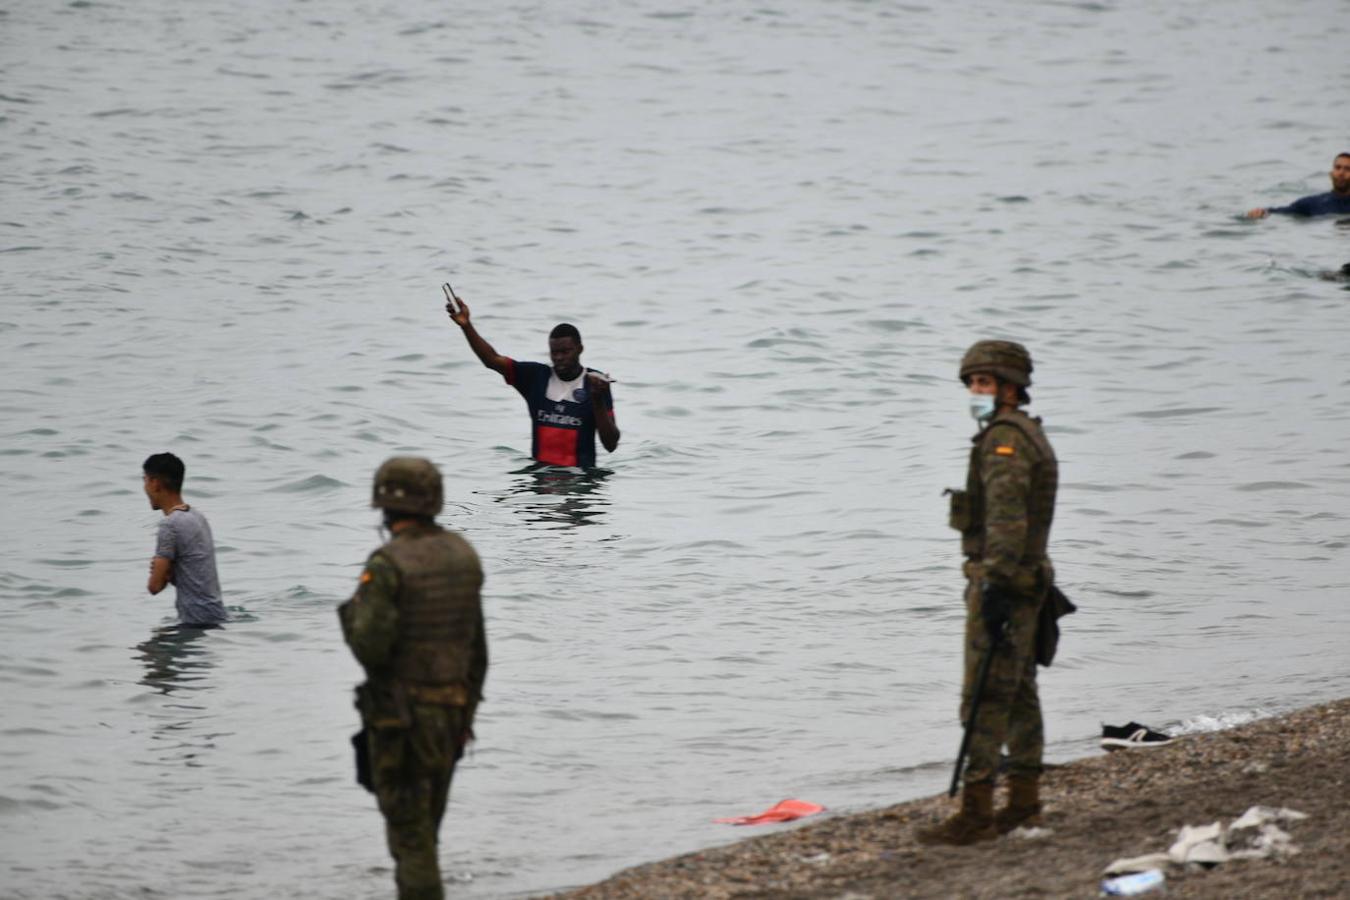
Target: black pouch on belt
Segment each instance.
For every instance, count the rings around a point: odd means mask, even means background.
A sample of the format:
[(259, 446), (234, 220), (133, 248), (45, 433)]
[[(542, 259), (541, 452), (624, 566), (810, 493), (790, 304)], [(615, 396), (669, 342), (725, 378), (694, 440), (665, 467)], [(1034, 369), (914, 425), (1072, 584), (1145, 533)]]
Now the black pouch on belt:
[(963, 490), (948, 488), (943, 493), (949, 496), (949, 527), (963, 533), (971, 529), (972, 519), (968, 493)]
[(374, 793), (367, 728), (362, 729), (351, 737), (355, 758), (356, 782), (369, 792)]
[(1074, 612), (1078, 609), (1057, 586), (1052, 585), (1046, 598), (1040, 608), (1035, 642), (1036, 660), (1041, 666), (1049, 667), (1056, 653), (1059, 637), (1058, 619)]

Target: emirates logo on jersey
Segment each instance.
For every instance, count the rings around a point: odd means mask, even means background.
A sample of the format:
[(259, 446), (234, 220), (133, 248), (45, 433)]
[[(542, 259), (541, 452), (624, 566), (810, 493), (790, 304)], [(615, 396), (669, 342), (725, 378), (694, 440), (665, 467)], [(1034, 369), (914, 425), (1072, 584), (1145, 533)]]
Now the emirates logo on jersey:
[(536, 419), (538, 423), (565, 427), (570, 428), (580, 428), (583, 424), (582, 420), (578, 417), (556, 413), (551, 413), (541, 409), (536, 411)]

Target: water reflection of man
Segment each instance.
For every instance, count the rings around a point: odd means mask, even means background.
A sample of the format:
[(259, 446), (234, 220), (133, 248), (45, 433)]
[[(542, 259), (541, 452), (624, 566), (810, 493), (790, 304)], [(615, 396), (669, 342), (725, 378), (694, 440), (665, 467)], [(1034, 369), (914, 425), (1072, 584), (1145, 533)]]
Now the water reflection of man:
[(140, 708), (152, 728), (148, 733), (154, 763), (174, 767), (197, 768), (206, 765), (204, 759), (214, 747), (215, 714), (198, 699), (209, 692), (212, 685), (211, 673), (216, 664), (213, 642), (205, 637), (207, 628), (179, 625), (155, 629), (149, 639), (135, 647), (145, 670), (139, 683), (162, 695), (160, 702)]
[(200, 680), (212, 666), (207, 654), (210, 645), (202, 640), (207, 629), (201, 627), (172, 626), (154, 631), (151, 638), (135, 647), (147, 671), (139, 683), (168, 695), (178, 689), (194, 687), (191, 682)]
[(599, 490), (612, 470), (596, 469), (583, 473), (570, 472), (544, 466), (535, 465), (512, 474), (528, 476), (510, 490), (513, 495), (534, 495), (547, 498), (558, 498), (558, 502), (535, 502), (527, 504), (529, 518), (541, 524), (557, 524), (565, 527), (596, 524), (608, 502)]
[(452, 321), (461, 328), (471, 348), (484, 366), (499, 373), (526, 400), (532, 424), (532, 456), (540, 462), (552, 465), (591, 468), (596, 465), (595, 438), (597, 432), (607, 452), (614, 452), (620, 440), (620, 431), (615, 420), (610, 379), (602, 373), (582, 366), (580, 359), (583, 348), (579, 331), (572, 325), (564, 323), (556, 326), (548, 336), (551, 366), (536, 362), (519, 362), (498, 353), (474, 328), (467, 305), (456, 297), (447, 296), (446, 309)]
[(1273, 213), (1307, 217), (1334, 214), (1350, 214), (1350, 151), (1335, 157), (1330, 175), (1333, 190), (1326, 193), (1303, 197), (1284, 207), (1254, 208), (1246, 213), (1246, 218), (1257, 219), (1264, 218)]

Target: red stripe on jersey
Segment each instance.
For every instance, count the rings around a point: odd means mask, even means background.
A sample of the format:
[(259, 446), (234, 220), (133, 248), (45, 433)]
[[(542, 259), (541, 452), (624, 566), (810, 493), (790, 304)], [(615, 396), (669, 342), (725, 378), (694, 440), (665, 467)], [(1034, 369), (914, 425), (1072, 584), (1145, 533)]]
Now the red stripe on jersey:
[(577, 430), (559, 428), (536, 424), (536, 451), (535, 458), (539, 461), (547, 464), (563, 466), (578, 466), (577, 445), (579, 434)]

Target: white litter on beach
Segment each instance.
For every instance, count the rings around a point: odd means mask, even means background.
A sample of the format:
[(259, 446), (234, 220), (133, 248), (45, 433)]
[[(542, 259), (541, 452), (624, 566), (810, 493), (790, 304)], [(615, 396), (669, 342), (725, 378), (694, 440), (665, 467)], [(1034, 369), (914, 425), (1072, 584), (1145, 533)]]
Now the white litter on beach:
[(1132, 896), (1150, 892), (1164, 887), (1166, 880), (1165, 873), (1158, 869), (1151, 869), (1137, 873), (1104, 880), (1101, 885), (1101, 892), (1103, 896)]
[(1210, 868), (1235, 859), (1283, 858), (1300, 852), (1289, 834), (1277, 825), (1306, 819), (1307, 815), (1292, 809), (1263, 806), (1253, 806), (1225, 828), (1219, 820), (1202, 826), (1183, 825), (1167, 852), (1117, 859), (1105, 868), (1104, 875), (1116, 875), (1168, 868)]
[(1224, 830), (1220, 822), (1216, 821), (1206, 826), (1184, 826), (1180, 829), (1177, 839), (1169, 849), (1167, 854), (1173, 864), (1181, 865), (1191, 863), (1203, 865), (1216, 865), (1226, 861), (1228, 857), (1223, 841)]
[(1050, 837), (1054, 833), (1052, 829), (1034, 826), (1030, 827), (1026, 826), (1020, 826), (1010, 832), (1009, 836), (1020, 839), (1027, 840), (1036, 840)]
[(1148, 871), (1167, 867), (1171, 861), (1168, 853), (1154, 853), (1135, 857), (1123, 858), (1118, 859), (1109, 864), (1102, 872), (1106, 875), (1117, 875)]
[(1229, 826), (1230, 832), (1237, 830), (1261, 826), (1268, 822), (1291, 822), (1300, 821), (1308, 818), (1307, 814), (1286, 808), (1277, 808), (1266, 806), (1253, 806)]

